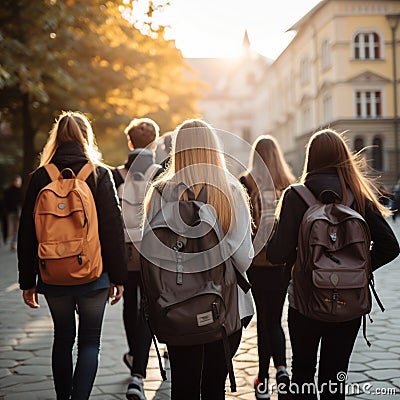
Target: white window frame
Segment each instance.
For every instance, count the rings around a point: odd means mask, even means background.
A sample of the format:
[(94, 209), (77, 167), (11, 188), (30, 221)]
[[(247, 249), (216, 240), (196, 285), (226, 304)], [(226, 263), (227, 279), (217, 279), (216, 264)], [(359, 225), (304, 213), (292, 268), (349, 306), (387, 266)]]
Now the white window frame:
[[(368, 29), (359, 30), (354, 33), (351, 45), (352, 53), (352, 59), (359, 61), (365, 61), (382, 60), (384, 56), (383, 54), (384, 50), (383, 42), (383, 38), (380, 32), (372, 28)], [(377, 43), (378, 46), (379, 57), (375, 57), (375, 49)], [(378, 38), (378, 42), (374, 41), (373, 36), (376, 34)], [(369, 50), (369, 58), (366, 57), (366, 51), (367, 47)], [(359, 50), (359, 57), (356, 57), (356, 51), (357, 47)], [(360, 40), (357, 44), (356, 41), (357, 36), (360, 36)], [(368, 41), (366, 42), (365, 38), (368, 38)]]
[[(358, 88), (354, 90), (354, 114), (356, 118), (364, 119), (375, 118), (380, 118), (384, 115), (383, 110), (383, 90), (380, 88)], [(370, 115), (367, 114), (367, 106), (370, 102)], [(380, 102), (380, 116), (377, 112), (377, 106)], [(377, 99), (376, 92), (380, 92), (379, 101), (378, 103)], [(360, 102), (360, 115), (358, 115), (357, 109)], [(371, 93), (368, 99), (367, 93)], [(360, 97), (358, 99), (358, 93), (360, 93)]]

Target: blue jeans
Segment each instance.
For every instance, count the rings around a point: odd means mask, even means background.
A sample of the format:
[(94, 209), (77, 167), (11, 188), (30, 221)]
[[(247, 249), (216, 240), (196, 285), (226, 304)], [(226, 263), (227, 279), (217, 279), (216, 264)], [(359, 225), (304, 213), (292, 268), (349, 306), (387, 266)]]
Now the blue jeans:
[[(50, 310), (54, 325), (54, 338), (52, 356), (52, 364), (53, 376), (57, 400), (87, 400), (90, 395), (98, 367), (98, 355), (100, 347), (100, 339), (105, 308), (109, 293), (109, 289), (99, 289), (80, 296), (45, 296)], [(75, 310), (79, 316), (78, 335), (78, 354), (76, 366), (73, 373), (73, 349), (76, 333)]]

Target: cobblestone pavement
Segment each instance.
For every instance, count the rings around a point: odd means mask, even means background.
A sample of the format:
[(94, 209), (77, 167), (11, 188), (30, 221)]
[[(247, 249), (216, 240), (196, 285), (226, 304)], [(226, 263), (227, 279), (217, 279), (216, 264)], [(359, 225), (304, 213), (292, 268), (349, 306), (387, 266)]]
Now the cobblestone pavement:
[[(23, 304), (20, 290), (17, 285), (16, 255), (3, 246), (0, 250), (0, 399), (9, 400), (39, 400), (55, 399), (51, 370), (52, 323), (44, 298), (40, 298), (41, 309), (33, 310)], [(400, 269), (400, 259), (397, 260), (376, 272), (375, 277), (377, 290), (387, 310), (383, 314), (375, 304), (372, 314), (373, 324), (368, 323), (368, 337), (373, 347), (368, 348), (360, 332), (351, 360), (348, 377), (349, 398), (382, 400), (387, 399), (400, 399), (400, 303), (399, 299)], [(125, 399), (125, 391), (129, 381), (129, 373), (122, 361), (122, 355), (127, 349), (122, 320), (122, 302), (114, 306), (107, 305), (102, 340), (99, 368), (91, 398), (95, 400)], [(237, 393), (231, 393), (228, 386), (226, 399), (254, 399), (253, 380), (257, 372), (257, 339), (254, 319), (249, 327), (244, 332), (240, 347), (234, 359), (234, 365), (238, 388)], [(155, 351), (152, 346), (148, 370), (148, 377), (145, 384), (147, 400), (169, 400), (169, 381), (161, 382)], [(287, 334), (287, 354), (289, 369), (291, 357), (289, 339)], [(392, 225), (400, 239), (400, 221)], [(286, 311), (283, 318), (286, 333)], [(165, 345), (160, 345), (161, 353)], [(270, 376), (275, 376), (272, 368)], [(271, 399), (277, 399), (275, 393)]]

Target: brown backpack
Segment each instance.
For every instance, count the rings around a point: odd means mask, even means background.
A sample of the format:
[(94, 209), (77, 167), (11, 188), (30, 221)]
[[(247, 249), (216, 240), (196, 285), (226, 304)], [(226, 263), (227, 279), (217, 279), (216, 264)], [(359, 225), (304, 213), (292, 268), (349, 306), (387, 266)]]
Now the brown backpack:
[(370, 259), (370, 250), (371, 242), (369, 228), (363, 217), (349, 206), (353, 200), (352, 194), (348, 192), (348, 205), (336, 203), (325, 204), (317, 200), (313, 194), (304, 184), (290, 185), (307, 204), (308, 208), (303, 217), (299, 230), (297, 256), (292, 272), (295, 307), (299, 312), (309, 318), (329, 322), (344, 322), (368, 314), (371, 309), (371, 297), (369, 286), (372, 275)]
[(222, 229), (215, 215), (213, 208), (206, 205), (207, 191), (205, 185), (196, 199), (193, 191), (185, 186), (189, 196), (189, 200), (179, 200), (179, 184), (170, 190), (167, 186), (162, 192), (162, 208), (145, 226), (141, 244), (142, 276), (144, 295), (150, 326), (159, 342), (177, 346), (203, 344), (223, 340), (227, 364), (231, 381), (232, 392), (236, 390), (230, 353), (227, 337), (240, 329), (241, 325), (238, 307), (238, 282), (246, 292), (251, 287), (238, 272), (232, 263)]
[[(41, 278), (44, 283), (54, 285), (77, 285), (90, 282), (100, 277), (102, 270), (102, 263), (100, 243), (98, 231), (98, 223), (96, 207), (91, 190), (85, 181), (97, 166), (87, 163), (76, 176), (71, 169), (65, 168), (60, 172), (54, 164), (44, 165), (52, 182), (40, 191), (37, 197), (34, 212), (34, 218), (38, 247), (39, 269)], [(68, 178), (63, 177), (68, 174)]]

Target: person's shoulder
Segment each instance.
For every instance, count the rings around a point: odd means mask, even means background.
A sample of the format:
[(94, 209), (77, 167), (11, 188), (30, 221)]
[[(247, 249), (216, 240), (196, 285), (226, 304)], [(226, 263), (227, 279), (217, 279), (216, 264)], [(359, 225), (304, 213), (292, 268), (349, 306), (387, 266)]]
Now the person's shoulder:
[(35, 182), (49, 176), (46, 170), (46, 167), (44, 166), (40, 166), (29, 175), (29, 179), (31, 182)]
[(284, 189), (281, 195), (282, 200), (282, 204), (287, 204), (291, 205), (296, 204), (304, 204), (304, 201), (299, 193), (294, 189), (293, 185), (290, 185)]

